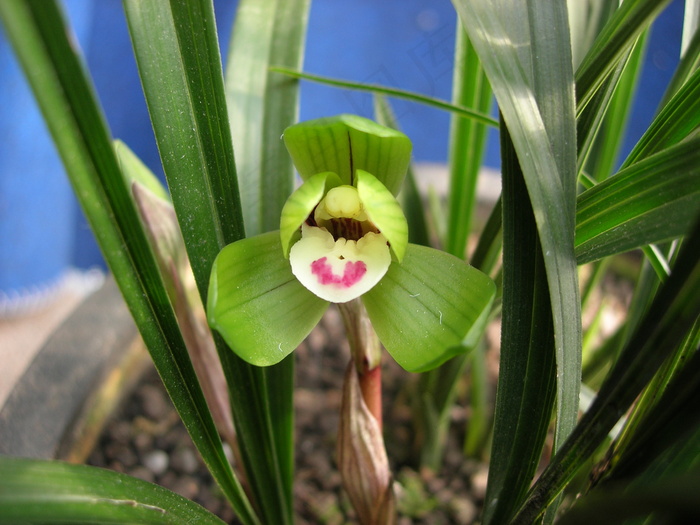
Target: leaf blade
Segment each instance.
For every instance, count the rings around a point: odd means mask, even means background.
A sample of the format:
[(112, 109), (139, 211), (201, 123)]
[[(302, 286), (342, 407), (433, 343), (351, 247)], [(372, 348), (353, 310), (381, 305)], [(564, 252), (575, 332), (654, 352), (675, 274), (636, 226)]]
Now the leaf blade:
[(0, 523), (121, 523), (174, 524), (181, 523), (224, 524), (220, 519), (197, 504), (162, 487), (120, 473), (98, 468), (52, 461), (18, 458), (0, 457), (0, 469), (4, 473), (0, 478)]
[[(538, 229), (547, 275), (554, 326), (557, 369), (557, 443), (561, 443), (576, 425), (580, 378), (581, 328), (577, 269), (573, 247), (575, 197), (575, 142), (570, 142), (574, 122), (573, 77), (570, 57), (564, 57), (570, 49), (567, 21), (545, 27), (533, 34), (528, 27), (538, 28), (534, 19), (541, 16), (543, 20), (560, 20), (567, 16), (563, 2), (501, 2), (452, 0), (488, 76), (522, 168)], [(560, 128), (553, 109), (540, 109), (548, 85), (557, 93), (564, 94), (558, 103), (564, 110)], [(535, 60), (532, 46), (546, 53), (560, 52), (556, 61)], [(553, 42), (547, 43), (546, 38), (551, 37)]]
[(219, 436), (207, 408), (159, 272), (127, 187), (122, 178), (111, 142), (93, 91), (68, 35), (56, 3), (13, 0), (1, 4), (0, 13), (17, 52), (22, 61), (75, 189), (105, 256), (173, 402), (210, 471), (242, 519), (248, 523), (259, 523), (224, 455)]
[(649, 244), (673, 239), (685, 234), (700, 208), (700, 181), (697, 176), (697, 167), (700, 162), (700, 139), (695, 138), (676, 145), (634, 164), (579, 196), (577, 212), (576, 249), (578, 263), (582, 264)]
[(282, 77), (270, 71), (270, 66), (282, 66), (299, 69), (302, 65), (305, 36), (310, 0), (279, 1), (275, 0), (246, 0), (241, 2), (238, 8), (230, 45), (225, 77), (227, 102), (230, 120), (246, 230), (248, 236), (276, 229), (279, 225), (279, 212), (288, 196), (292, 193), (294, 173), (289, 157), (280, 138), (284, 130), (296, 122), (298, 114), (298, 82)]
[(700, 315), (700, 259), (697, 255), (696, 245), (700, 240), (700, 222), (696, 221), (686, 241), (669, 278), (663, 285), (643, 319), (637, 326), (594, 401), (572, 434), (555, 456), (532, 488), (514, 520), (514, 524), (529, 524), (540, 515), (547, 502), (553, 499), (600, 444), (654, 374), (663, 361), (681, 343)]

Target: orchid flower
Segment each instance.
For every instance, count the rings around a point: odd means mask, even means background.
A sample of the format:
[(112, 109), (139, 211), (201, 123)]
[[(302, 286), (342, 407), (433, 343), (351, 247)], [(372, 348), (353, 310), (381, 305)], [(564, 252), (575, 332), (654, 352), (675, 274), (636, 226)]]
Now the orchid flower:
[(330, 304), (361, 300), (383, 346), (405, 369), (415, 372), (430, 369), (474, 344), (480, 335), (496, 291), (490, 278), (458, 258), (438, 250), (408, 243), (408, 223), (395, 196), (400, 189), (410, 160), (411, 144), (406, 135), (357, 116), (343, 115), (298, 124), (285, 130), (283, 138), (303, 182), (284, 204), (279, 230), (238, 241), (225, 247), (214, 262), (208, 297), (208, 322), (240, 357), (254, 365), (265, 366), (279, 362), (298, 346), (320, 319)]

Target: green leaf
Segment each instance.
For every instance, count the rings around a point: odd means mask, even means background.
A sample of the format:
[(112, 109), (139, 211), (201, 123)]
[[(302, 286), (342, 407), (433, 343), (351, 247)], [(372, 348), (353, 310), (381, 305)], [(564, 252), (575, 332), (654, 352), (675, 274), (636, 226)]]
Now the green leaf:
[[(280, 137), (284, 129), (297, 121), (299, 83), (271, 73), (268, 66), (275, 64), (298, 68), (302, 65), (304, 45), (310, 0), (243, 0), (238, 4), (226, 67), (226, 99), (228, 107), (246, 232), (248, 236), (278, 229), (282, 207), (293, 189), (294, 171), (291, 160)], [(230, 397), (242, 400), (236, 404), (238, 433), (251, 445), (242, 449), (247, 469), (263, 512), (270, 523), (292, 523), (293, 493), (292, 484), (294, 464), (294, 409), (293, 404), (294, 360), (291, 356), (275, 366), (252, 370), (238, 364), (235, 369), (241, 374), (230, 375), (230, 381), (237, 383), (242, 395)], [(252, 391), (260, 398), (260, 408), (248, 402)], [(287, 509), (283, 519), (276, 509)]]
[(0, 3), (0, 16), (28, 77), (77, 195), (136, 323), (175, 406), (208, 468), (244, 523), (259, 523), (224, 454), (220, 438), (207, 407), (159, 271), (127, 186), (120, 172), (112, 145), (92, 88), (86, 77), (82, 59), (76, 55), (75, 47), (55, 2), (12, 0)]
[(126, 0), (124, 4), (137, 63), (164, 170), (200, 293), (205, 303), (211, 264), (222, 247), (242, 237), (244, 232), (239, 201), (235, 166), (223, 86), (223, 75), (214, 19), (213, 10), (206, 0), (190, 2), (175, 0), (169, 3)]
[(406, 219), (400, 206), (396, 199), (380, 181), (370, 173), (359, 169), (356, 172), (356, 185), (360, 199), (368, 216), (388, 241), (392, 252), (398, 262), (402, 262), (408, 241), (408, 227)]
[(575, 106), (566, 5), (562, 2), (521, 2), (482, 0), (452, 0), (455, 7), (488, 77), (522, 169), (538, 230), (548, 282), (554, 328), (557, 371), (557, 414), (555, 447), (561, 443), (575, 425), (578, 412), (578, 393), (580, 385), (581, 334), (578, 280), (573, 241), (575, 223), (576, 175)]
[(256, 366), (268, 366), (279, 362), (296, 348), (318, 322), (329, 305), (307, 290), (292, 273), (288, 260), (283, 257), (279, 233), (275, 231), (239, 241), (228, 246), (217, 257), (212, 272), (207, 312), (210, 325), (222, 335), (228, 344), (242, 359)]
[[(660, 457), (676, 443), (683, 442), (694, 432), (700, 431), (700, 355), (697, 351), (697, 324), (688, 343), (680, 348), (686, 350), (687, 363), (680, 362), (680, 369), (661, 395), (649, 395), (650, 401), (654, 403), (649, 409), (650, 402), (644, 403), (648, 411), (635, 427), (631, 438), (619, 452), (610, 476), (606, 481), (633, 477), (647, 468), (652, 462)], [(696, 449), (696, 461), (700, 460), (700, 451)], [(658, 389), (651, 394), (659, 394)]]
[(700, 468), (689, 473), (655, 480), (645, 484), (638, 484), (632, 487), (625, 484), (611, 486), (602, 491), (592, 493), (577, 500), (576, 505), (557, 522), (563, 525), (588, 525), (592, 523), (599, 525), (617, 525), (621, 523), (630, 523), (630, 519), (654, 515), (653, 523), (693, 523), (700, 520), (700, 504), (698, 500), (697, 488), (700, 484)]
[(623, 169), (651, 155), (669, 147), (685, 139), (700, 126), (700, 70), (696, 70), (683, 86), (678, 90), (668, 103), (663, 106), (654, 120), (622, 165)]
[(277, 229), (279, 225), (279, 213), (288, 196), (292, 193), (294, 173), (291, 161), (280, 138), (284, 130), (297, 121), (299, 83), (272, 73), (269, 68), (273, 65), (301, 68), (310, 0), (245, 0), (240, 2), (236, 14), (226, 69), (226, 92), (246, 231), (247, 236)]
[[(596, 179), (584, 171), (587, 165), (589, 157), (594, 154), (594, 147), (599, 133), (606, 121), (606, 114), (612, 103), (616, 89), (620, 83), (627, 65), (632, 55), (632, 50), (622, 57), (616, 67), (606, 79), (587, 105), (578, 115), (577, 119), (578, 167), (578, 174), (579, 182), (586, 188), (595, 184)], [(617, 136), (614, 140), (620, 140)]]
[(196, 503), (155, 484), (150, 483), (119, 473), (99, 468), (52, 461), (18, 458), (0, 457), (0, 523), (15, 524), (115, 523), (168, 524), (196, 523), (201, 524), (224, 524), (220, 519)]
[(332, 188), (343, 184), (336, 174), (331, 172), (323, 172), (312, 176), (303, 183), (287, 200), (282, 210), (280, 224), (280, 234), (284, 256), (288, 258), (291, 243), (295, 235), (299, 230), (302, 224), (310, 215), (326, 193)]
[(486, 114), (480, 113), (470, 108), (455, 105), (442, 100), (417, 93), (375, 84), (371, 84), (348, 81), (306, 73), (288, 68), (276, 67), (272, 67), (271, 71), (292, 77), (317, 82), (328, 85), (343, 88), (374, 93), (376, 95), (383, 95), (402, 99), (423, 104), (427, 106), (452, 112), (462, 116), (493, 127), (497, 126), (499, 122)]
[(380, 125), (370, 120), (358, 116), (347, 114), (299, 123), (286, 129), (283, 138), (295, 165), (304, 180), (318, 173), (328, 171), (336, 173), (346, 185), (354, 185), (355, 170), (362, 169), (377, 177), (395, 196), (398, 192), (405, 176), (410, 159), (411, 142), (403, 133)]
[(700, 259), (697, 254), (697, 247), (700, 242), (700, 222), (696, 222), (680, 253), (669, 278), (660, 289), (647, 313), (638, 325), (606, 379), (592, 405), (584, 415), (573, 433), (556, 454), (536, 482), (512, 523), (522, 525), (531, 524), (543, 511), (548, 502), (553, 500), (585, 462), (607, 437), (608, 433), (624, 414), (667, 357), (681, 344), (700, 316)]
[(672, 147), (634, 164), (580, 195), (577, 210), (576, 251), (578, 263), (582, 264), (653, 243), (673, 239), (685, 234), (700, 208), (700, 183), (697, 167), (700, 163), (700, 138), (694, 138)]
[[(169, 2), (143, 2), (129, 0), (125, 6), (138, 66), (162, 161), (202, 301), (207, 304), (206, 298), (212, 265), (220, 249), (243, 236), (244, 228), (238, 192), (221, 63), (211, 0), (173, 0)], [(267, 523), (288, 524), (292, 522), (292, 465), (291, 426), (292, 422), (291, 389), (292, 360), (285, 360), (280, 371), (262, 371), (241, 359), (229, 349), (218, 334), (213, 335), (227, 382), (233, 415), (247, 480), (262, 520)]]
[(536, 472), (551, 419), (556, 392), (554, 339), (551, 309), (542, 253), (534, 217), (520, 167), (507, 131), (503, 130), (501, 134), (503, 185), (502, 199), (503, 211), (503, 294), (500, 362), (497, 388), (488, 482), (483, 520), (485, 524), (507, 523), (522, 502)]
[[(681, 55), (681, 59), (673, 76), (667, 87), (659, 107), (665, 106), (669, 99), (677, 93), (680, 88), (700, 66), (700, 32), (696, 29), (691, 40), (688, 43)], [(687, 4), (686, 17), (690, 14), (688, 7), (694, 8), (697, 11), (696, 16), (700, 12), (697, 8), (697, 5)], [(684, 38), (686, 33), (686, 22), (684, 22)]]
[[(448, 194), (448, 218), (445, 245), (445, 251), (461, 258), (464, 257), (472, 222), (472, 217), (476, 202), (476, 191), (479, 172), (484, 154), (488, 129), (485, 125), (474, 120), (453, 113), (451, 121), (449, 155), (450, 177), (450, 188)], [(462, 106), (469, 107), (483, 113), (488, 113), (492, 102), (492, 94), (488, 79), (485, 74), (475, 50), (471, 44), (461, 24), (458, 23), (455, 55), (455, 70), (453, 74), (453, 102)]]
[(602, 28), (619, 6), (619, 4), (612, 2), (601, 2), (598, 0), (567, 0), (571, 38), (572, 55), (574, 68), (578, 67), (585, 55), (592, 46), (596, 37), (600, 32)]
[(473, 346), (481, 336), (495, 295), (495, 286), (489, 277), (452, 255), (430, 248), (409, 244), (402, 264), (393, 263), (384, 277), (374, 288), (361, 297), (378, 337), (387, 350), (400, 365), (410, 372), (421, 372), (437, 366), (456, 354), (464, 351), (462, 344), (467, 347)]
[(599, 34), (578, 68), (576, 74), (576, 83), (578, 104), (577, 111), (581, 112), (592, 98), (629, 49), (636, 39), (651, 23), (656, 16), (671, 0), (634, 0), (627, 2), (623, 2)]
[(586, 160), (586, 172), (592, 175), (594, 179), (601, 181), (613, 174), (618, 161), (618, 157), (622, 146), (626, 128), (642, 66), (646, 55), (646, 45), (648, 32), (644, 31), (630, 51), (628, 60), (624, 60), (624, 68), (618, 80), (615, 74), (610, 76), (617, 81), (614, 92), (606, 109), (604, 118), (590, 155)]

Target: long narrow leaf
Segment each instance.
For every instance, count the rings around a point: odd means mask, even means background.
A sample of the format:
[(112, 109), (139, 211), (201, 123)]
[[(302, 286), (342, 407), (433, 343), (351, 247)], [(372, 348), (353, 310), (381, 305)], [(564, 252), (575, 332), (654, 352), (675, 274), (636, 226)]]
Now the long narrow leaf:
[(317, 82), (337, 87), (369, 92), (382, 95), (403, 99), (452, 112), (484, 124), (495, 127), (498, 125), (497, 121), (486, 114), (475, 111), (473, 109), (454, 105), (439, 99), (408, 91), (375, 84), (368, 84), (341, 80), (302, 72), (282, 67), (272, 67), (271, 71), (293, 77)]
[(697, 333), (697, 329), (692, 331), (689, 349), (688, 362), (681, 365), (680, 370), (660, 397), (653, 400), (655, 404), (635, 429), (633, 437), (621, 451), (619, 457), (614, 464), (611, 475), (606, 479), (606, 483), (618, 479), (630, 478), (642, 471), (675, 443), (683, 440), (700, 426), (700, 354), (697, 350)]
[(660, 107), (664, 107), (670, 99), (692, 75), (700, 66), (700, 31), (696, 31), (692, 39), (682, 55), (681, 59), (660, 103)]
[[(469, 119), (453, 114), (451, 120), (449, 156), (450, 178), (448, 197), (447, 229), (443, 243), (445, 251), (461, 258), (466, 257), (466, 248), (472, 224), (472, 218), (476, 203), (476, 187), (484, 151), (488, 129), (484, 125)], [(426, 436), (421, 447), (421, 465), (438, 471), (443, 456), (450, 420), (450, 412), (457, 390), (456, 386), (463, 374), (469, 354), (465, 352), (436, 369), (422, 375), (419, 384), (419, 413)], [(485, 114), (489, 112), (492, 95), (488, 81), (478, 58), (458, 20), (455, 50), (455, 66), (453, 74), (453, 89), (452, 102), (457, 106), (470, 108)]]
[(624, 162), (622, 168), (628, 167), (635, 162), (675, 144), (686, 138), (700, 126), (700, 70), (696, 70), (686, 82), (662, 109)]
[(132, 523), (160, 525), (190, 523), (220, 525), (224, 522), (197, 504), (162, 487), (119, 473), (94, 467), (31, 459), (0, 457), (0, 524), (50, 524), (83, 523), (119, 524)]
[(307, 17), (310, 0), (244, 0), (238, 5), (226, 70), (226, 94), (229, 111), (247, 237), (279, 228), (280, 212), (288, 196), (292, 193), (294, 171), (281, 137), (283, 130), (296, 122), (298, 113), (298, 82), (271, 72), (269, 66), (283, 66), (300, 70), (302, 64)]
[(233, 474), (223, 452), (222, 445), (197, 380), (168, 297), (127, 187), (122, 178), (108, 133), (94, 95), (55, 2), (12, 0), (0, 3), (0, 14), (34, 91), (67, 169), (68, 174), (110, 266), (175, 405), (194, 441), (216, 480), (243, 520), (250, 524), (257, 522), (244, 494)]
[(614, 173), (619, 153), (624, 141), (626, 125), (632, 106), (639, 76), (645, 56), (647, 36), (648, 32), (644, 32), (632, 48), (628, 58), (624, 62), (624, 68), (620, 76), (609, 105), (607, 109), (591, 155), (587, 160), (586, 171), (600, 182)]
[(579, 114), (577, 119), (578, 171), (579, 181), (585, 188), (594, 185), (596, 179), (584, 171), (595, 146), (598, 135), (605, 122), (605, 117), (614, 97), (615, 92), (631, 55), (630, 51), (621, 58), (612, 72), (608, 76), (583, 110)]
[[(164, 168), (201, 297), (205, 305), (210, 273), (215, 257), (223, 247), (243, 236), (243, 226), (223, 82), (223, 76), (211, 2), (206, 0), (159, 2), (126, 1), (125, 6), (136, 57)], [(266, 373), (238, 358), (225, 344), (216, 333), (215, 340), (229, 388), (235, 424), (247, 477), (265, 522), (291, 523), (291, 438), (288, 433), (276, 435), (271, 414), (271, 403), (278, 400), (270, 392)], [(289, 421), (278, 421), (274, 424), (288, 428)]]
[(663, 151), (631, 166), (613, 177), (583, 193), (578, 199), (576, 241), (576, 252), (579, 265), (649, 244), (673, 239), (685, 234), (700, 208), (700, 179), (697, 174), (700, 163), (700, 138), (694, 138)]
[[(298, 117), (298, 81), (272, 73), (269, 68), (274, 65), (301, 69), (310, 0), (248, 0), (240, 3), (237, 10), (226, 70), (226, 94), (236, 159), (246, 232), (250, 236), (280, 228), (281, 209), (293, 190), (294, 168), (281, 138), (283, 130), (295, 123)], [(286, 506), (291, 509), (293, 468), (293, 400), (294, 360), (290, 357), (277, 365), (254, 372), (263, 384), (259, 386), (261, 394), (267, 399), (268, 426), (250, 425), (250, 430), (271, 433), (275, 444), (274, 454), (285, 491)], [(251, 458), (250, 469), (269, 469), (262, 460)], [(249, 436), (248, 441), (263, 443), (266, 438), (262, 436)]]
[[(472, 216), (476, 201), (476, 189), (478, 175), (485, 148), (488, 129), (483, 124), (453, 114), (451, 122), (449, 163), (450, 169), (450, 188), (448, 194), (448, 220), (445, 244), (445, 250), (459, 257), (464, 257), (472, 222)], [(480, 64), (479, 59), (462, 26), (458, 23), (456, 42), (454, 78), (453, 83), (453, 103), (460, 106), (472, 108), (482, 113), (488, 113), (490, 109), (492, 94), (488, 80)]]
[(554, 341), (551, 310), (541, 248), (538, 241), (537, 229), (519, 164), (506, 130), (501, 133), (503, 184), (503, 305), (501, 351), (489, 476), (483, 520), (485, 524), (507, 523), (522, 501), (535, 474), (550, 421), (556, 392)]
[[(554, 324), (557, 370), (557, 443), (561, 442), (575, 425), (578, 410), (581, 340), (579, 291), (573, 245), (575, 194), (575, 140), (571, 143), (574, 123), (573, 76), (570, 57), (562, 58), (561, 50), (570, 49), (565, 8), (562, 3), (503, 2), (501, 6), (485, 0), (472, 1), (452, 0), (487, 73), (519, 159), (537, 223), (547, 276)], [(536, 39), (535, 48), (545, 53), (559, 51), (557, 61), (534, 59), (530, 39)], [(558, 100), (541, 112), (538, 103), (549, 93), (559, 93)], [(552, 22), (546, 28), (533, 21), (538, 18)], [(532, 20), (532, 29), (523, 30), (523, 20)], [(562, 116), (556, 117), (555, 107), (561, 107)], [(536, 35), (529, 35), (530, 31), (540, 27)], [(544, 42), (549, 36), (557, 42)]]
[(242, 237), (243, 231), (232, 145), (223, 88), (223, 77), (212, 8), (206, 0), (161, 2), (143, 2), (135, 0), (125, 0), (124, 5), (137, 63), (169, 188), (188, 251), (199, 291), (205, 305), (210, 270), (214, 259), (223, 246)]
[(582, 111), (636, 39), (651, 23), (656, 16), (671, 0), (632, 0), (623, 2), (598, 36), (577, 70), (576, 79), (578, 106), (578, 113)]
[(622, 486), (611, 486), (606, 491), (583, 498), (578, 505), (563, 517), (559, 523), (563, 525), (588, 525), (592, 523), (599, 525), (617, 525), (621, 523), (639, 523), (634, 518), (640, 519), (653, 514), (657, 523), (694, 523), (700, 520), (700, 506), (697, 495), (697, 488), (700, 483), (700, 475), (699, 468), (690, 473), (656, 480), (649, 484), (634, 487)]
[(687, 239), (670, 276), (657, 295), (651, 307), (635, 331), (606, 380), (589, 410), (585, 414), (573, 433), (554, 457), (533, 487), (513, 522), (521, 525), (530, 524), (542, 513), (549, 501), (555, 498), (564, 486), (607, 436), (610, 430), (625, 412), (665, 359), (681, 343), (700, 315), (700, 259), (696, 249), (700, 241), (700, 221), (697, 221)]

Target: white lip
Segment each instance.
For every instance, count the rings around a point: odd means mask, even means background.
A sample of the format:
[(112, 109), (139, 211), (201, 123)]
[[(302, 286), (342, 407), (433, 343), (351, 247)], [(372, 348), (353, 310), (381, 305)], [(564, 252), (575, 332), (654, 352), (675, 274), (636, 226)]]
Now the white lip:
[(290, 254), (291, 271), (303, 285), (317, 296), (330, 302), (343, 303), (359, 297), (377, 284), (385, 274), (391, 262), (390, 252), (386, 239), (383, 235), (370, 232), (357, 241), (341, 238), (336, 241), (326, 229), (304, 224), (302, 228), (302, 238), (291, 247)]

